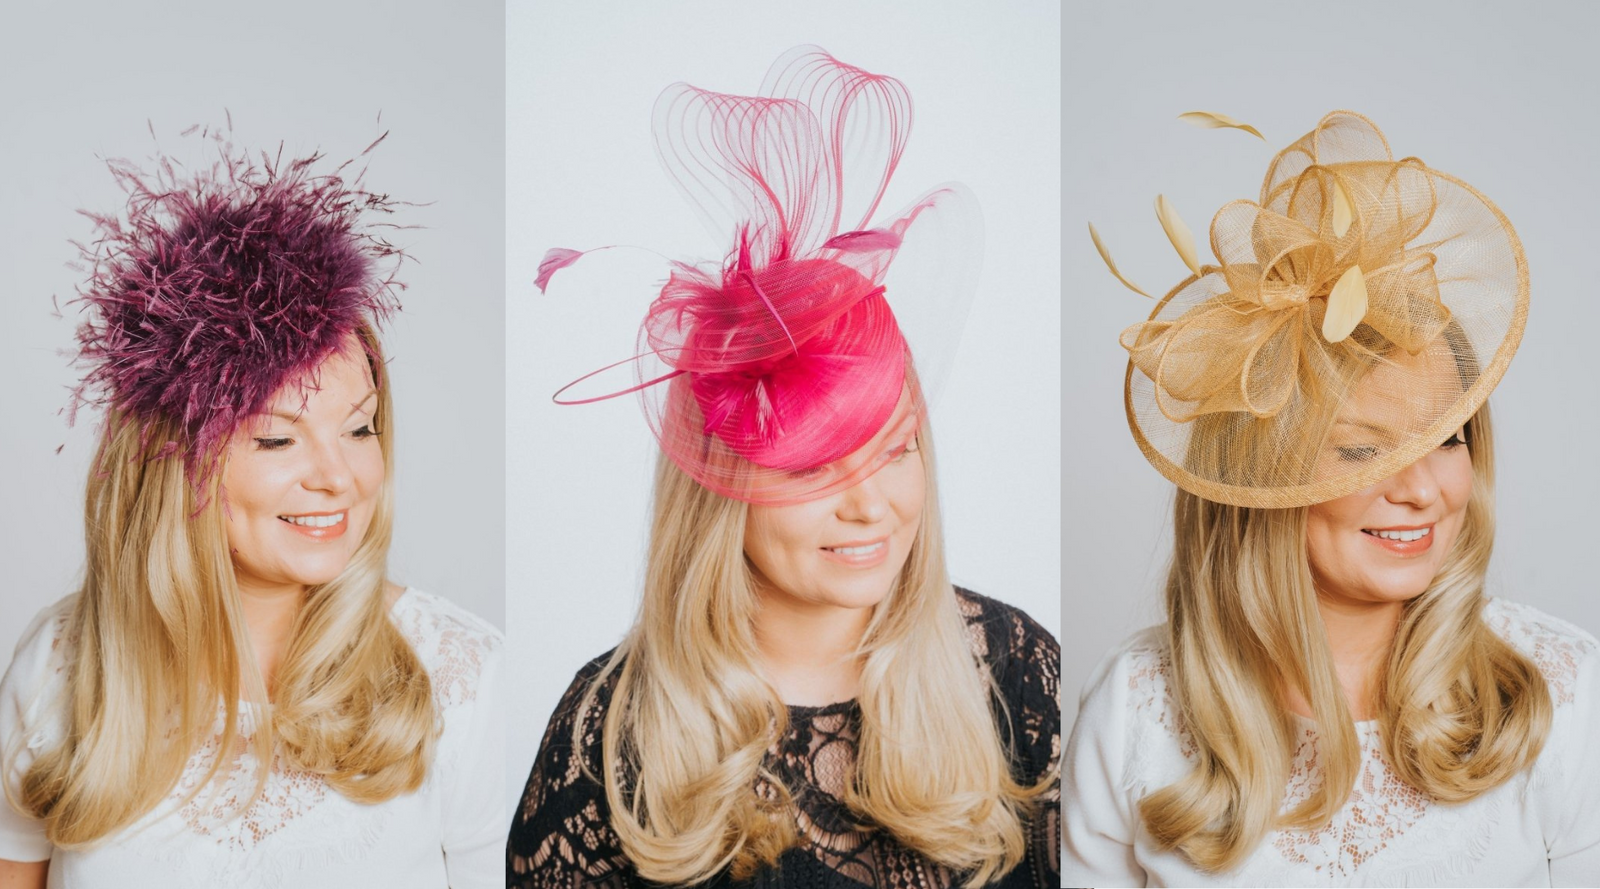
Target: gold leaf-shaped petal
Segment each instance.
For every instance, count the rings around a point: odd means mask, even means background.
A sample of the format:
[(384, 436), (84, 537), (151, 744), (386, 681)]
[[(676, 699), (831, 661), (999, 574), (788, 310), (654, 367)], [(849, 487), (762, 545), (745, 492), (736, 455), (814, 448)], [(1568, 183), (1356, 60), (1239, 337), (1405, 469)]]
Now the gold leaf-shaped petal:
[(1127, 279), (1118, 269), (1091, 221), (1088, 226), (1091, 239), (1105, 264), (1118, 281), (1133, 291), (1149, 298), (1154, 298), (1149, 294)]
[(1190, 230), (1164, 195), (1158, 195), (1155, 204), (1156, 213), (1164, 231), (1185, 264), (1193, 274), (1197, 275), (1201, 273), (1194, 240)]
[(1333, 187), (1332, 227), (1335, 238), (1342, 238), (1350, 228), (1354, 214), (1352, 205), (1343, 187), (1338, 180), (1334, 178)]
[(1199, 111), (1193, 111), (1178, 115), (1179, 119), (1197, 126), (1205, 128), (1235, 128), (1249, 133), (1265, 141), (1265, 137), (1254, 127), (1229, 116), (1213, 112)]
[(1323, 337), (1330, 343), (1336, 343), (1345, 339), (1363, 319), (1368, 309), (1368, 296), (1363, 274), (1359, 266), (1353, 264), (1337, 281), (1329, 294), (1322, 326)]

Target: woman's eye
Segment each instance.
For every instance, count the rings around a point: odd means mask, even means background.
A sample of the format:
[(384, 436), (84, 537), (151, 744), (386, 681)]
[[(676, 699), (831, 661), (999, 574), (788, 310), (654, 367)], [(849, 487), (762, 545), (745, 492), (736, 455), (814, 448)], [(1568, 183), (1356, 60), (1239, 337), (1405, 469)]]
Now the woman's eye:
[(351, 436), (359, 440), (373, 437), (379, 434), (371, 428), (371, 424), (367, 424), (351, 432)]
[(293, 439), (286, 437), (258, 437), (254, 439), (258, 446), (258, 450), (266, 450), (268, 451), (279, 450), (287, 447), (293, 443)]
[(827, 470), (827, 466), (819, 466), (805, 469), (790, 471), (786, 473), (789, 478), (796, 479), (805, 479), (817, 477), (822, 474)]
[(1454, 433), (1439, 446), (1442, 448), (1452, 449), (1458, 446), (1467, 444), (1466, 440), (1463, 436), (1461, 430)]
[(890, 460), (897, 463), (903, 461), (907, 454), (917, 452), (918, 448), (918, 442), (913, 438), (891, 453)]
[(1335, 447), (1341, 460), (1352, 462), (1369, 460), (1378, 456), (1379, 450), (1376, 446), (1345, 446)]

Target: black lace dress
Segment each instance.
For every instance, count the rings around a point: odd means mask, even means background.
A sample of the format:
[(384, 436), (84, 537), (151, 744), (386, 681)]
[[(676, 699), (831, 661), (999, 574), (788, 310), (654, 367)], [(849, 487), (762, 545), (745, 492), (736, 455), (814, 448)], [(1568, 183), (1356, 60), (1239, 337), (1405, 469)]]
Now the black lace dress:
[[(723, 873), (706, 886), (875, 887), (890, 889), (960, 886), (961, 876), (908, 849), (886, 832), (863, 827), (839, 797), (854, 764), (861, 715), (854, 701), (819, 707), (790, 707), (788, 730), (769, 752), (768, 765), (790, 791), (802, 814), (801, 844), (784, 852), (778, 863), (742, 885)], [(629, 889), (651, 885), (634, 873), (611, 826), (604, 788), (585, 773), (600, 775), (601, 728), (611, 689), (603, 686), (583, 721), (583, 762), (571, 743), (582, 696), (606, 659), (604, 655), (580, 670), (552, 717), (512, 826), (507, 849), (507, 886), (537, 889), (595, 886)], [(1012, 741), (1015, 777), (1027, 786), (1060, 769), (1059, 646), (1054, 637), (1020, 610), (958, 588), (958, 597), (974, 654), (989, 666), (1008, 711), (1001, 738)], [(1060, 807), (1058, 783), (1027, 822), (1028, 852), (1024, 861), (992, 886), (1038, 889), (1059, 887)]]

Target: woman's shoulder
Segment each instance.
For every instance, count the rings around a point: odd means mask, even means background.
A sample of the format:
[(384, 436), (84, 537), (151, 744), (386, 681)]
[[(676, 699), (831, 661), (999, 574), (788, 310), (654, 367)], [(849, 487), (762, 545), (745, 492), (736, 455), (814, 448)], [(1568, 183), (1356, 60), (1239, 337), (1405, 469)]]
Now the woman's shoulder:
[(504, 636), (495, 626), (445, 598), (409, 587), (393, 605), (390, 613), (395, 624), (422, 662), (434, 686), (434, 693), (441, 705), (448, 706), (475, 700), (478, 689), (490, 667), (498, 662), (504, 647)]
[(1170, 705), (1168, 690), (1172, 670), (1170, 650), (1165, 625), (1153, 625), (1134, 632), (1108, 651), (1090, 674), (1081, 692), (1081, 702), (1086, 702), (1092, 697), (1111, 698), (1121, 701), (1129, 710), (1162, 709)]
[(18, 639), (7, 674), (9, 680), (27, 678), (29, 685), (38, 685), (49, 676), (63, 673), (77, 640), (70, 635), (70, 621), (79, 595), (70, 594), (39, 610)]
[(577, 671), (551, 719), (551, 725), (562, 724), (570, 732), (574, 726), (579, 726), (579, 731), (597, 748), (599, 736), (627, 656), (617, 657), (617, 649), (611, 649), (591, 659)]
[(960, 587), (954, 587), (959, 610), (969, 630), (970, 640), (980, 658), (991, 663), (1019, 660), (1029, 663), (1060, 663), (1059, 643), (1053, 634), (1025, 611), (1014, 606)]
[(1155, 625), (1131, 634), (1104, 655), (1082, 688), (1072, 742), (1081, 757), (1093, 750), (1114, 786), (1132, 789), (1165, 786), (1183, 775), (1196, 748), (1181, 711), (1173, 685), (1173, 661), (1164, 625)]
[(1482, 617), (1490, 629), (1532, 661), (1544, 676), (1551, 692), (1552, 702), (1559, 706), (1573, 702), (1578, 679), (1585, 667), (1600, 655), (1600, 642), (1590, 633), (1566, 621), (1543, 612), (1529, 605), (1491, 597), (1483, 608)]
[(0, 757), (17, 750), (11, 742), (19, 733), (27, 738), (25, 746), (31, 750), (42, 749), (57, 742), (64, 731), (64, 699), (72, 651), (76, 644), (71, 628), (71, 619), (78, 597), (74, 593), (38, 611), (21, 636), (0, 685)]
[[(1021, 781), (1031, 785), (1059, 771), (1060, 739), (1060, 648), (1055, 636), (1020, 609), (956, 587), (959, 608), (966, 622), (973, 653), (989, 666), (989, 676), (1005, 705), (1004, 737), (1015, 753), (1014, 766)], [(1059, 805), (1058, 790), (1051, 790), (1050, 805)]]
[(543, 809), (546, 798), (559, 792), (580, 792), (574, 788), (584, 787), (590, 793), (599, 786), (592, 776), (603, 773), (603, 728), (621, 666), (620, 662), (607, 673), (606, 667), (615, 653), (614, 649), (589, 661), (579, 669), (551, 715), (541, 742), (540, 751), (525, 791), (523, 803), (524, 821), (528, 814)]
[(1180, 748), (1189, 748), (1188, 736), (1172, 688), (1172, 659), (1165, 626), (1155, 625), (1134, 632), (1104, 655), (1081, 689), (1077, 730), (1114, 731), (1135, 746), (1152, 737), (1161, 737), (1177, 742)]

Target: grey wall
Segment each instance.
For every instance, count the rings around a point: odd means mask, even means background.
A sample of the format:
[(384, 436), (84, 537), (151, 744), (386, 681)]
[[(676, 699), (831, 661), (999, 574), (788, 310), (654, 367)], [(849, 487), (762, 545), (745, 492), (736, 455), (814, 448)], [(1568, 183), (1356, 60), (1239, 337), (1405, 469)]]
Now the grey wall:
[[(1600, 602), (1591, 570), (1600, 470), (1591, 446), (1600, 436), (1600, 400), (1593, 391), (1600, 302), (1593, 296), (1600, 170), (1592, 161), (1600, 134), (1591, 110), (1600, 80), (1593, 39), (1600, 30), (1600, 7), (1585, 3), (1409, 2), (1283, 3), (1226, 1), (1201, 4), (1092, 3), (1070, 6), (1064, 25), (1066, 120), (1063, 263), (1070, 320), (1064, 329), (1063, 626), (1063, 693), (1069, 731), (1080, 687), (1105, 650), (1133, 630), (1159, 620), (1158, 595), (1170, 546), (1171, 486), (1147, 465), (1128, 433), (1121, 403), (1126, 355), (1117, 344), (1118, 331), (1145, 318), (1152, 306), (1111, 278), (1091, 245), (1084, 223), (1093, 220), (1125, 274), (1150, 292), (1163, 293), (1186, 274), (1150, 209), (1158, 192), (1172, 200), (1201, 241), (1214, 211), (1231, 198), (1256, 199), (1269, 158), (1335, 108), (1363, 112), (1383, 129), (1398, 157), (1415, 156), (1478, 187), (1508, 215), (1523, 240), (1532, 276), (1531, 316), (1519, 355), (1492, 400), (1497, 426), (1498, 532), (1490, 592), (1531, 604), (1593, 631), (1600, 630)], [(1198, 130), (1174, 119), (1190, 109), (1224, 112), (1259, 127), (1269, 143), (1233, 130)]]

